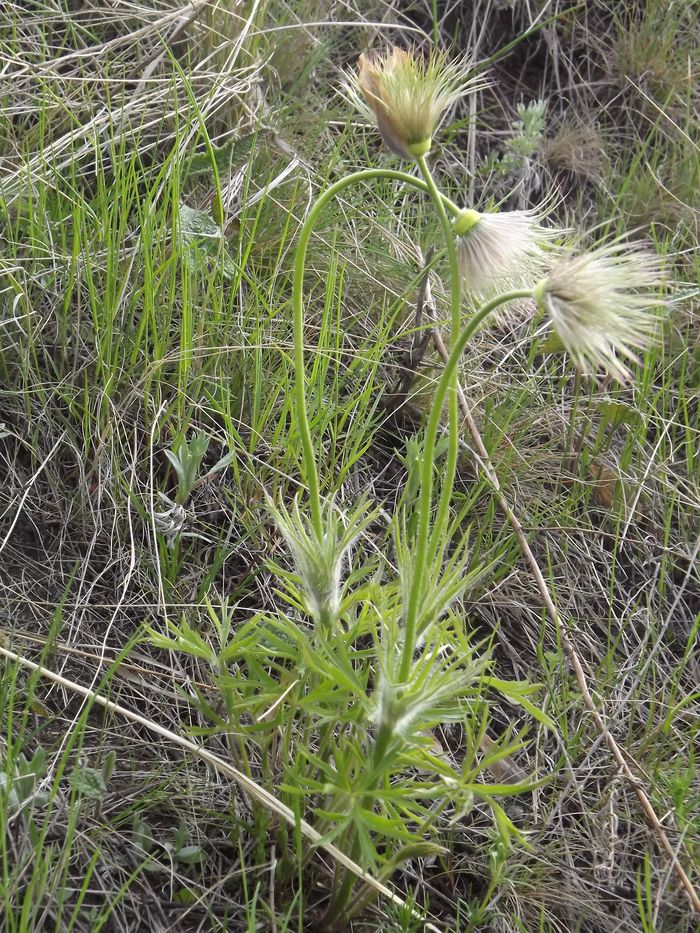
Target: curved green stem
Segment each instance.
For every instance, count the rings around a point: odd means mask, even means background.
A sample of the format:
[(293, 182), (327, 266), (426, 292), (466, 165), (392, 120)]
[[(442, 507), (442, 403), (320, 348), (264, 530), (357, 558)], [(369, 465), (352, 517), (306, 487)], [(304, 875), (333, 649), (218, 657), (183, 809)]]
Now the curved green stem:
[[(441, 488), (437, 515), (433, 526), (434, 536), (430, 550), (425, 556), (425, 561), (434, 561), (437, 565), (441, 564), (446, 538), (443, 532), (448, 519), (451, 499), (457, 467), (459, 450), (459, 417), (457, 393), (450, 393), (448, 414), (449, 438), (446, 467)], [(453, 345), (458, 336), (461, 322), (461, 283), (456, 240), (440, 193), (435, 183), (424, 156), (417, 161), (436, 208), (441, 225), (445, 241), (450, 273), (450, 341)], [(434, 450), (424, 446), (424, 457), (434, 458)], [(455, 372), (455, 384), (458, 376)]]
[[(387, 169), (372, 168), (356, 172), (339, 180), (319, 196), (306, 217), (301, 229), (295, 255), (293, 278), (295, 396), (307, 485), (309, 493), (312, 523), (315, 531), (320, 539), (323, 535), (323, 522), (318, 471), (307, 411), (304, 357), (304, 324), (303, 291), (306, 256), (310, 239), (315, 225), (321, 212), (331, 200), (352, 184), (377, 178), (384, 178), (399, 181), (425, 192), (431, 193), (428, 182), (403, 172)], [(460, 210), (450, 199), (437, 193), (440, 204), (454, 215), (460, 214)]]
[[(533, 296), (532, 289), (520, 289), (496, 297), (484, 305), (474, 314), (453, 344), (436, 389), (425, 435), (424, 448), (426, 452), (433, 449), (437, 439), (441, 414), (447, 393), (451, 388), (456, 396), (455, 382), (461, 357), (466, 345), (487, 317), (499, 306), (509, 301)], [(429, 540), (433, 478), (433, 457), (424, 456), (422, 462), (419, 507), (419, 525), (416, 547), (417, 561), (424, 561), (419, 572), (423, 572)], [(422, 580), (416, 566), (409, 595), (404, 631), (404, 642), (399, 676), (401, 681), (405, 681), (409, 675), (416, 639)]]

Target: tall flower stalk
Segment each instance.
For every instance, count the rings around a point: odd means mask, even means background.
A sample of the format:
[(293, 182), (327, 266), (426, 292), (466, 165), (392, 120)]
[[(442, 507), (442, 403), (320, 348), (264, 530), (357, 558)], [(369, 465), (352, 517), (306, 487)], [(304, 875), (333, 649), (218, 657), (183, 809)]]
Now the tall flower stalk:
[[(480, 82), (468, 76), (468, 62), (447, 63), (442, 55), (434, 54), (425, 58), (395, 48), (380, 56), (361, 56), (359, 73), (348, 76), (345, 87), (346, 95), (364, 114), (374, 120), (386, 144), (395, 154), (417, 163), (422, 179), (403, 173), (377, 169), (363, 170), (340, 180), (320, 195), (308, 214), (300, 232), (295, 259), (293, 284), (296, 404), (309, 497), (312, 525), (320, 545), (325, 540), (323, 514), (318, 471), (306, 406), (303, 290), (306, 254), (313, 230), (320, 214), (327, 204), (347, 187), (355, 183), (383, 177), (398, 180), (428, 193), (433, 201), (444, 237), (450, 277), (450, 332), (452, 341), (456, 340), (460, 328), (461, 306), (460, 266), (457, 245), (449, 215), (459, 220), (461, 209), (439, 192), (426, 160), (434, 133), (449, 108), (464, 94), (480, 86)], [(423, 483), (428, 480), (427, 492), (422, 497), (419, 511), (414, 576), (405, 612), (402, 676), (407, 676), (414, 647), (417, 621), (426, 568), (429, 562), (442, 560), (445, 543), (444, 528), (448, 518), (459, 448), (459, 423), (455, 373), (448, 401), (449, 421), (449, 445), (435, 524), (431, 527), (434, 450), (426, 446), (423, 455), (425, 463)]]
[[(432, 492), (434, 465), (434, 442), (430, 443), (426, 435), (423, 451), (424, 470), (421, 485), (421, 494), (414, 575), (405, 616), (404, 642), (399, 676), (402, 681), (407, 679), (415, 646), (417, 620), (426, 564), (430, 559), (441, 562), (445, 536), (441, 533), (449, 517), (450, 502), (457, 468), (459, 448), (459, 414), (456, 388), (458, 373), (457, 369), (451, 378), (449, 398), (449, 440), (446, 469), (443, 478), (437, 516), (434, 527), (433, 544), (431, 549), (430, 521), (432, 505)], [(427, 164), (425, 156), (420, 156), (417, 161), (438, 215), (446, 245), (450, 276), (450, 336), (452, 344), (456, 342), (459, 334), (461, 321), (461, 291), (459, 262), (456, 242), (443, 200)]]

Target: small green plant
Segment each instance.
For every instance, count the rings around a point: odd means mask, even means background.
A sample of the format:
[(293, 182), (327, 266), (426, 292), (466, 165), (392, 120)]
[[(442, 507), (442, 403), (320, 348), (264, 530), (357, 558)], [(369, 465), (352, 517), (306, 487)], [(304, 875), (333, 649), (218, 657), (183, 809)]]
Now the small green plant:
[(210, 441), (210, 437), (202, 433), (198, 433), (188, 441), (185, 437), (181, 439), (176, 449), (172, 451), (165, 450), (165, 454), (174, 469), (178, 482), (175, 502), (179, 505), (183, 505), (189, 497), (197, 480), (202, 461), (206, 455)]
[(22, 812), (29, 804), (41, 808), (48, 802), (49, 796), (46, 792), (38, 790), (37, 786), (47, 773), (46, 755), (43, 747), (38, 747), (30, 760), (21, 752), (17, 757), (13, 767), (0, 768), (0, 794), (7, 794), (6, 802), (7, 812), (12, 815)]
[(174, 549), (188, 522), (188, 512), (185, 506), (199, 478), (200, 467), (209, 447), (210, 436), (199, 432), (189, 440), (184, 437), (180, 440), (175, 450), (166, 450), (165, 454), (173, 468), (177, 479), (177, 487), (174, 501), (162, 492), (159, 494), (163, 507), (153, 515), (156, 531), (163, 535), (169, 548)]
[(225, 245), (221, 225), (216, 222), (210, 214), (183, 203), (179, 208), (179, 241), (183, 250), (183, 255), (191, 271), (195, 272), (200, 270), (207, 271), (212, 267), (219, 269), (224, 279), (232, 279), (236, 273), (236, 266)]
[(94, 768), (82, 763), (71, 773), (71, 785), (81, 797), (100, 802), (102, 801), (107, 791), (108, 785), (112, 775), (116, 761), (116, 752), (112, 749), (105, 757), (101, 768)]
[(541, 172), (539, 167), (542, 162), (548, 103), (545, 99), (516, 104), (518, 119), (512, 120), (501, 154), (491, 153), (486, 158), (481, 172), (488, 177), (491, 191), (503, 198), (511, 198), (516, 191), (520, 206), (531, 202), (531, 195), (541, 188)]
[(525, 104), (519, 102), (516, 106), (519, 119), (511, 124), (512, 136), (505, 142), (505, 151), (497, 164), (499, 169), (503, 174), (513, 177), (518, 177), (526, 174), (531, 167), (531, 162), (541, 146), (546, 124), (546, 118), (548, 103), (544, 100), (535, 100)]
[(156, 854), (163, 852), (174, 862), (181, 866), (191, 866), (199, 864), (204, 856), (201, 846), (192, 843), (190, 833), (183, 822), (164, 839), (158, 838), (147, 821), (137, 814), (133, 820), (131, 830), (132, 840), (141, 852), (152, 857), (147, 864), (148, 870), (159, 871), (168, 870), (156, 860)]

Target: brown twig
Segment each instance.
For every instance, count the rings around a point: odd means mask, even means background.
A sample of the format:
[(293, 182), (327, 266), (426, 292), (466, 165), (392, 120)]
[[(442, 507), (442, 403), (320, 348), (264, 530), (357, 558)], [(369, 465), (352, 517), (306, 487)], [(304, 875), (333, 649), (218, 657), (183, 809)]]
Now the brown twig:
[[(619, 769), (636, 794), (648, 823), (655, 833), (667, 854), (695, 912), (700, 913), (700, 897), (683, 867), (648, 797), (639, 780), (632, 771), (621, 748), (609, 730), (603, 717), (595, 705), (581, 661), (574, 645), (566, 631), (538, 562), (530, 546), (521, 523), (502, 492), (499, 480), (471, 411), (468, 401), (462, 387), (458, 384), (458, 402), (479, 458), (481, 466), (495, 493), (499, 506), (505, 515), (515, 535), (525, 559), (531, 571), (548, 615), (555, 626), (559, 637), (575, 675), (584, 702)], [(432, 331), (433, 342), (444, 363), (449, 355), (439, 330), (435, 326)]]

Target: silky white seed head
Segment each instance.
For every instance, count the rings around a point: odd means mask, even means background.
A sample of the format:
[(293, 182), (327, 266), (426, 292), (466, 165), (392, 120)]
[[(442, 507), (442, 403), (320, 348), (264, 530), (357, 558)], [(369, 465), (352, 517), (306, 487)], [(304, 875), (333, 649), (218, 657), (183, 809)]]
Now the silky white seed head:
[(659, 293), (662, 278), (659, 257), (649, 250), (616, 242), (578, 255), (571, 254), (561, 257), (548, 276), (537, 285), (535, 291), (538, 303), (550, 318), (563, 345), (579, 368), (589, 374), (602, 369), (620, 382), (630, 381), (631, 374), (625, 361), (639, 362), (635, 351), (646, 349), (653, 344), (659, 325), (659, 309), (664, 303)]
[(456, 218), (454, 224), (461, 275), (465, 291), (472, 300), (483, 301), (499, 293), (532, 285), (542, 274), (547, 258), (546, 245), (561, 233), (542, 224), (543, 216), (535, 210), (520, 210), (495, 213), (482, 213), (467, 208)]

